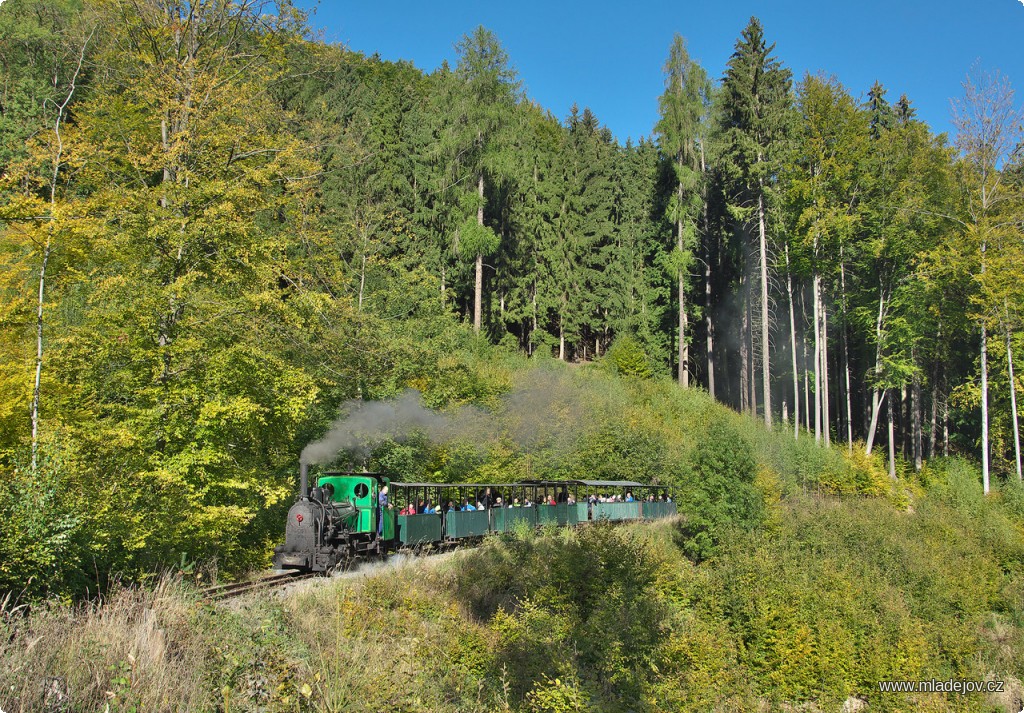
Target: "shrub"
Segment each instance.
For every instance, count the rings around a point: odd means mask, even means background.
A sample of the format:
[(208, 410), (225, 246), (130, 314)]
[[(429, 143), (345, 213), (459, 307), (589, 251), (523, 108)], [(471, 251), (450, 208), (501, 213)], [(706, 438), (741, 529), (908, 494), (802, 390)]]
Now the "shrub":
[(654, 374), (649, 359), (638, 340), (631, 335), (625, 334), (616, 338), (612, 345), (608, 350), (604, 359), (604, 363), (610, 366), (613, 371), (623, 376), (640, 378), (644, 379), (649, 378)]
[(695, 562), (700, 562), (713, 555), (723, 535), (730, 528), (750, 530), (762, 523), (764, 516), (764, 505), (761, 493), (754, 484), (757, 471), (757, 465), (752, 448), (727, 418), (719, 416), (713, 419), (693, 450), (686, 479), (678, 500), (683, 517), (678, 530), (680, 548)]

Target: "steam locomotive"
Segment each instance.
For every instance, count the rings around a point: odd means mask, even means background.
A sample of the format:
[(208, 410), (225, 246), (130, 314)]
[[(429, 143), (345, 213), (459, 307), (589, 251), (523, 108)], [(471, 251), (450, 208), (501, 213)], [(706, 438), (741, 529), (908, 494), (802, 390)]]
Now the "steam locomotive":
[[(276, 569), (326, 573), (361, 557), (382, 556), (399, 549), (414, 549), (471, 540), (525, 526), (534, 527), (543, 525), (570, 526), (596, 520), (620, 521), (668, 517), (676, 514), (676, 506), (665, 487), (628, 481), (582, 480), (558, 481), (529, 481), (499, 484), (412, 483), (395, 482), (381, 473), (355, 472), (326, 472), (310, 489), (308, 465), (301, 464), (299, 495), (287, 514), (284, 544), (276, 549), (273, 561)], [(464, 502), (484, 507), (472, 510), (458, 508)]]

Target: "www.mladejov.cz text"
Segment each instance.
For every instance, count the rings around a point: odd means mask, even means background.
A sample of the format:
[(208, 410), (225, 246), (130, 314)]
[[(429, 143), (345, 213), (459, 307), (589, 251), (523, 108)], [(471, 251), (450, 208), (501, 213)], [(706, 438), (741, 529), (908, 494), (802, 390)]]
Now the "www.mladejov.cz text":
[(1004, 682), (995, 680), (933, 679), (928, 680), (878, 681), (879, 692), (928, 693), (936, 693), (945, 692), (961, 694), (982, 693), (1002, 693), (1004, 688)]

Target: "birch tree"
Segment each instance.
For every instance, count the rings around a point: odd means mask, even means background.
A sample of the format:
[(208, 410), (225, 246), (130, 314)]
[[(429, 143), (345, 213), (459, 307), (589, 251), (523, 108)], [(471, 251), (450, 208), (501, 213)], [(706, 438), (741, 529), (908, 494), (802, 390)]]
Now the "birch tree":
[(963, 194), (965, 236), (977, 252), (977, 280), (981, 288), (976, 306), (976, 316), (980, 333), (979, 348), (981, 428), (981, 452), (983, 491), (988, 495), (990, 488), (990, 437), (988, 343), (990, 324), (998, 320), (1002, 304), (993, 304), (987, 285), (990, 258), (987, 253), (991, 245), (1007, 232), (1015, 229), (1013, 214), (1006, 211), (1014, 195), (1004, 178), (1004, 170), (1013, 153), (1021, 150), (1022, 111), (1014, 104), (1014, 93), (1008, 80), (997, 72), (987, 73), (976, 67), (963, 83), (964, 95), (952, 103), (953, 123), (957, 130), (956, 145), (962, 156), (961, 187)]
[[(0, 106), (28, 104), (29, 110), (22, 117), (4, 110), (0, 125), (14, 133), (27, 132), (26, 153), (3, 173), (3, 180), (19, 194), (3, 211), (3, 217), (15, 224), (13, 231), (26, 241), (37, 261), (34, 308), (34, 364), (29, 412), (31, 435), (31, 470), (34, 475), (38, 468), (44, 360), (48, 269), (61, 239), (69, 230), (61, 194), (66, 185), (66, 133), (70, 107), (80, 91), (84, 65), (100, 20), (92, 13), (83, 13), (60, 3), (49, 7), (12, 7), (10, 12), (22, 12), (35, 20), (12, 26), (5, 16), (5, 38), (0, 41), (0, 56), (4, 57), (5, 72), (24, 73), (20, 77), (4, 76), (5, 99)], [(0, 173), (5, 159), (10, 161), (19, 149), (6, 144), (0, 152)], [(29, 96), (7, 96), (12, 84), (28, 92)]]

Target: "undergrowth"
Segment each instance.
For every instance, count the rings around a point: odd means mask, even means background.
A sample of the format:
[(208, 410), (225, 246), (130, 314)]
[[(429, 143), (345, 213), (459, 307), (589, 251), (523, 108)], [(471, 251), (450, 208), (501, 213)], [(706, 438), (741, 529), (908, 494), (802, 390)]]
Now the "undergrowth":
[[(6, 711), (378, 711), (838, 711), (852, 698), (868, 702), (870, 711), (1007, 711), (1022, 692), (1014, 674), (1024, 669), (1024, 537), (1020, 489), (1014, 485), (987, 499), (974, 495), (970, 466), (954, 461), (930, 468), (911, 507), (898, 507), (882, 497), (787, 494), (779, 475), (762, 464), (751, 486), (762, 499), (757, 522), (718, 522), (714, 549), (697, 564), (686, 549), (691, 530), (683, 517), (657, 523), (516, 532), (444, 559), (397, 559), (368, 573), (312, 587), (284, 599), (262, 596), (239, 606), (203, 605), (187, 587), (168, 579), (152, 590), (123, 589), (97, 605), (37, 605), (29, 613), (6, 605), (0, 632), (0, 706)], [(986, 679), (1008, 681), (1003, 698), (946, 694), (878, 694), (878, 680)]]

